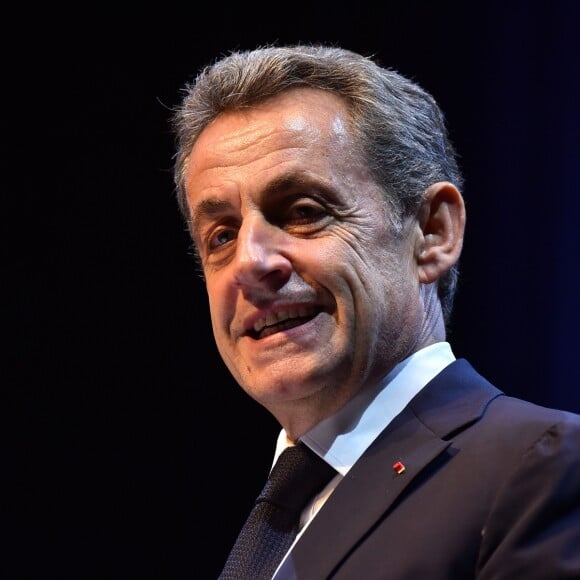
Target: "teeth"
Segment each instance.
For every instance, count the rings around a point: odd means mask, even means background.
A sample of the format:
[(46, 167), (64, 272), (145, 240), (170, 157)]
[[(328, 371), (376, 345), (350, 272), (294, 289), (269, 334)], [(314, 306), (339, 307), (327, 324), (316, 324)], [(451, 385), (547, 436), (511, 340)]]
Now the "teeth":
[(302, 306), (294, 310), (283, 310), (276, 313), (271, 313), (255, 322), (253, 328), (255, 332), (259, 332), (267, 326), (271, 326), (280, 322), (291, 319), (301, 317), (306, 317), (314, 314), (314, 308), (310, 308)]

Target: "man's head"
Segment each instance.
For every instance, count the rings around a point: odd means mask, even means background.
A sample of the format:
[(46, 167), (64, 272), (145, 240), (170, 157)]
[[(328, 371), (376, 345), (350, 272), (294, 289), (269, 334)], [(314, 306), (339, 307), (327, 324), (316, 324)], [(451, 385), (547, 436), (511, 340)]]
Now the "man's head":
[(174, 120), (178, 141), (175, 176), (180, 206), (190, 227), (206, 281), (216, 343), (232, 374), (249, 394), (269, 409), (290, 432), (299, 433), (340, 407), (368, 383), (376, 381), (405, 356), (445, 336), (440, 299), (447, 316), (450, 311), (464, 225), (464, 207), (458, 188), (462, 183), (440, 111), (430, 95), (393, 71), (382, 69), (365, 57), (337, 48), (299, 46), (235, 53), (205, 69), (188, 89)]
[[(174, 118), (177, 140), (175, 176), (179, 206), (188, 224), (190, 219), (184, 180), (190, 151), (203, 129), (219, 114), (228, 110), (249, 108), (257, 103), (293, 87), (309, 87), (337, 93), (344, 99), (349, 112), (351, 130), (358, 143), (367, 166), (374, 173), (393, 212), (391, 218), (396, 221), (415, 212), (430, 184), (440, 181), (449, 181), (462, 191), (463, 182), (453, 146), (449, 139), (443, 114), (433, 97), (416, 84), (390, 69), (383, 68), (369, 58), (338, 47), (305, 45), (284, 47), (266, 47), (255, 51), (235, 52), (207, 67), (185, 89), (185, 97)], [(438, 281), (438, 291), (446, 321), (450, 318), (456, 286), (458, 269), (456, 265)]]

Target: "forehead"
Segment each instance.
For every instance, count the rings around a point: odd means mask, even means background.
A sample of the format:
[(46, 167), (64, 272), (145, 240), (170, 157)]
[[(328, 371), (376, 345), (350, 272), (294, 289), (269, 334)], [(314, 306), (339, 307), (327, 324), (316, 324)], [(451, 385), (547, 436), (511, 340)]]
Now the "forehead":
[(235, 166), (239, 163), (248, 163), (253, 155), (258, 159), (262, 159), (266, 154), (273, 158), (278, 154), (289, 154), (293, 148), (303, 148), (318, 145), (335, 147), (351, 141), (348, 129), (348, 112), (344, 101), (336, 94), (318, 89), (296, 88), (287, 91), (249, 108), (227, 111), (221, 114), (202, 131), (190, 154), (188, 165), (189, 174), (216, 167), (224, 168), (226, 163)]

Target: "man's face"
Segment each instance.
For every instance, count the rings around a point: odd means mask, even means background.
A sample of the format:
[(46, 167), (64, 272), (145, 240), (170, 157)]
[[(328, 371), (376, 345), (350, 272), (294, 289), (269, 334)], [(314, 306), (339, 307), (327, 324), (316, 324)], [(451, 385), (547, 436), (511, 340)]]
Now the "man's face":
[(224, 113), (205, 129), (190, 154), (186, 183), (194, 238), (203, 265), (215, 338), (221, 357), (244, 390), (271, 411), (283, 424), (292, 409), (316, 408), (317, 421), (334, 412), (364, 386), (382, 376), (415, 348), (420, 326), (419, 290), (413, 247), (414, 222), (408, 221), (397, 234), (391, 225), (379, 189), (353, 146), (344, 104), (337, 96), (313, 89), (295, 89), (248, 110)]

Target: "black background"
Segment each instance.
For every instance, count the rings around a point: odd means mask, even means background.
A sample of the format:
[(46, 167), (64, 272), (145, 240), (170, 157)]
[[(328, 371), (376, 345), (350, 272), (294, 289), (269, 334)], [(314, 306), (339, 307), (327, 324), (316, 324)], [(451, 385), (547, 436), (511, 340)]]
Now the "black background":
[(218, 358), (211, 333), (203, 285), (195, 272), (189, 240), (177, 209), (172, 183), (173, 141), (168, 121), (183, 84), (204, 64), (231, 49), (274, 43), (326, 41), (372, 55), (422, 84), (443, 106), (465, 175), (468, 225), (450, 341), (457, 356), (464, 356), (504, 391), (546, 405), (580, 411), (578, 280), (579, 54), (579, 3), (559, 2), (404, 3), (211, 6), (136, 6), (123, 11), (90, 6), (79, 9), (18, 7), (3, 20), (3, 183), (5, 238), (2, 250), (7, 294), (2, 309), (6, 341), (4, 469), (12, 489), (4, 495), (3, 517), (9, 537), (2, 560), (6, 578), (215, 578), (268, 468), (279, 426), (235, 385)]

